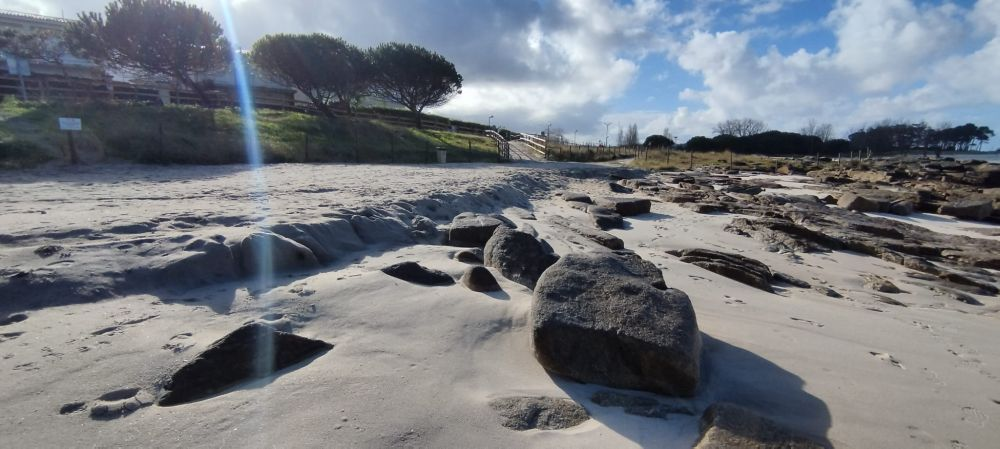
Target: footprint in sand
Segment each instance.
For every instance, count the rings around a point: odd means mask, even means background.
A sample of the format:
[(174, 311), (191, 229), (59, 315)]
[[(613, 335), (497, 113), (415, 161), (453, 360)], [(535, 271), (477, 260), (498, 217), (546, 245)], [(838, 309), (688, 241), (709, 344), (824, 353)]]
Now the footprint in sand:
[(169, 342), (161, 347), (162, 349), (171, 351), (175, 353), (179, 353), (187, 350), (194, 346), (194, 344), (187, 341), (193, 334), (189, 332), (184, 332), (171, 337)]
[(0, 343), (11, 340), (15, 339), (24, 334), (24, 332), (8, 332), (6, 333), (0, 333)]
[(107, 420), (120, 418), (128, 415), (136, 411), (141, 408), (151, 405), (155, 399), (152, 394), (138, 388), (126, 388), (115, 390), (105, 394), (96, 399), (90, 406), (90, 415), (91, 419)]
[(869, 353), (876, 358), (887, 362), (896, 367), (902, 369), (906, 369), (899, 360), (895, 359), (891, 354), (871, 351)]
[(987, 421), (989, 421), (989, 416), (975, 408), (966, 406), (962, 408), (962, 421), (970, 423), (979, 427), (985, 427)]

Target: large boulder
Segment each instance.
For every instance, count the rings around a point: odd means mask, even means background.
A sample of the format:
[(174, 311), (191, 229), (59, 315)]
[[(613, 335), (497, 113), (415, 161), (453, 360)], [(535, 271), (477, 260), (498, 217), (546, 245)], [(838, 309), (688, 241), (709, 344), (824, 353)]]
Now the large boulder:
[(649, 199), (637, 198), (598, 198), (595, 202), (596, 205), (611, 209), (623, 216), (631, 216), (638, 215), (650, 212), (651, 202)]
[(269, 376), (279, 371), (304, 361), (317, 354), (333, 348), (332, 344), (279, 331), (268, 325), (260, 323), (251, 323), (243, 326), (210, 345), (206, 350), (175, 372), (164, 386), (164, 391), (159, 400), (159, 405), (164, 406), (181, 404), (199, 400), (222, 392), (244, 381)]
[(700, 369), (701, 338), (692, 304), (682, 291), (666, 287), (659, 269), (633, 253), (622, 251), (593, 253), (575, 253), (563, 257), (543, 274), (536, 287), (532, 309), (532, 335), (536, 358), (550, 372), (583, 382), (600, 384), (617, 388), (636, 389), (677, 396), (692, 396), (697, 388)]
[(482, 247), (491, 236), (496, 228), (502, 226), (514, 228), (508, 222), (493, 216), (487, 215), (468, 213), (464, 213), (456, 216), (453, 220), (448, 232), (448, 238), (449, 244), (455, 246), (478, 247)]
[(705, 410), (700, 422), (701, 434), (693, 449), (823, 449), (829, 446), (784, 428), (776, 422), (763, 417), (744, 407), (728, 403), (715, 403)]
[(982, 200), (977, 200), (955, 201), (941, 205), (938, 211), (939, 214), (953, 216), (958, 218), (974, 220), (982, 220), (990, 216), (993, 211), (992, 201), (987, 199)]
[(498, 227), (491, 238), (486, 242), (484, 250), (484, 262), (486, 266), (498, 269), (504, 277), (530, 288), (534, 288), (538, 279), (544, 271), (559, 258), (550, 252), (539, 240), (529, 234), (504, 227)]
[(243, 239), (239, 245), (240, 265), (245, 273), (253, 275), (265, 273), (277, 273), (313, 269), (320, 266), (320, 262), (312, 251), (304, 245), (282, 236), (269, 232), (259, 231), (251, 234)]

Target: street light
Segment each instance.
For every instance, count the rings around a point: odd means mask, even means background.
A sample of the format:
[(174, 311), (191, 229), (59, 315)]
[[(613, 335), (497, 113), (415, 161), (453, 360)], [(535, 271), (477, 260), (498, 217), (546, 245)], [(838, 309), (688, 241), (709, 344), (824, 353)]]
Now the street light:
[(578, 130), (574, 130), (574, 135), (573, 144), (576, 145), (577, 139), (577, 134)]
[(609, 147), (608, 146), (609, 128), (612, 123), (613, 122), (602, 122), (606, 127), (606, 132), (605, 147)]
[(494, 115), (490, 115), (488, 119), (488, 127), (492, 127), (492, 120), (494, 117)]

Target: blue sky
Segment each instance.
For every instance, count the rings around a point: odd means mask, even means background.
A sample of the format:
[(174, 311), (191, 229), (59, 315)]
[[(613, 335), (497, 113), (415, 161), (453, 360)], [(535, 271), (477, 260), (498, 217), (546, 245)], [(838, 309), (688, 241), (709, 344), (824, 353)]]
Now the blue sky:
[[(714, 124), (729, 118), (757, 117), (774, 129), (796, 131), (810, 120), (832, 124), (837, 135), (883, 120), (926, 121), (932, 125), (974, 123), (1000, 129), (1000, 0), (683, 0), (282, 0), (231, 0), (237, 34), (246, 46), (267, 32), (325, 32), (365, 47), (391, 40), (416, 42), (450, 58), (466, 79), (461, 96), (433, 112), (483, 123), (493, 114), (496, 122), (521, 131), (537, 132), (549, 125), (586, 141), (604, 137), (604, 122), (637, 124), (642, 135), (668, 131), (683, 140), (695, 135), (711, 135)], [(0, 8), (71, 17), (81, 11), (102, 9), (106, 0), (0, 0)], [(204, 8), (220, 18), (218, 0), (192, 0)]]

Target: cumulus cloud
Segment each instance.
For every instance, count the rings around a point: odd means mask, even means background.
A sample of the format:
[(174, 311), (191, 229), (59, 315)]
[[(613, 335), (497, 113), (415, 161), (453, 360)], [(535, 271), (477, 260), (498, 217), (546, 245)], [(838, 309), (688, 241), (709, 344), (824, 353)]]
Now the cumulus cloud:
[[(734, 117), (758, 117), (777, 129), (794, 130), (811, 118), (834, 124), (838, 132), (885, 118), (917, 120), (944, 116), (961, 108), (1000, 104), (1000, 83), (994, 82), (1000, 59), (1000, 0), (979, 0), (971, 7), (959, 7), (947, 0), (838, 0), (824, 18), (763, 26), (753, 24), (789, 8), (808, 5), (797, 0), (698, 0), (684, 4), (662, 0), (483, 0), (477, 1), (401, 0), (334, 1), (284, 0), (278, 5), (269, 0), (232, 0), (235, 23), (244, 48), (264, 34), (279, 32), (325, 32), (366, 47), (385, 41), (408, 41), (431, 48), (452, 60), (466, 79), (462, 95), (435, 112), (479, 122), (494, 114), (494, 122), (519, 130), (539, 131), (551, 122), (554, 127), (580, 130), (581, 139), (604, 137), (603, 121), (638, 123), (641, 132), (660, 132), (665, 126), (681, 137), (710, 133), (715, 122)], [(701, 82), (681, 87), (675, 95), (681, 104), (668, 110), (647, 109), (656, 104), (643, 99), (671, 96), (672, 92), (636, 90), (638, 80), (676, 86), (685, 80), (657, 68), (641, 75), (645, 62), (663, 57)], [(0, 0), (4, 6), (41, 14), (74, 16), (80, 10), (100, 10), (107, 0)], [(829, 48), (784, 50), (760, 44), (807, 34), (822, 35)], [(220, 17), (218, 0), (190, 0)], [(624, 102), (642, 110), (621, 111)]]
[[(940, 116), (948, 108), (986, 104), (1000, 104), (1000, 85), (991, 80), (1000, 66), (1000, 12), (1000, 0), (980, 0), (970, 12), (951, 4), (919, 6), (908, 0), (841, 0), (824, 20), (836, 39), (834, 46), (811, 52), (801, 49), (784, 55), (773, 46), (763, 52), (756, 51), (751, 44), (753, 30), (708, 32), (695, 31), (669, 54), (682, 68), (703, 78), (703, 90), (687, 89), (679, 93), (679, 99), (701, 103), (704, 108), (663, 111), (654, 120), (673, 124), (672, 129), (684, 129), (686, 135), (709, 134), (714, 123), (727, 118), (750, 117), (762, 119), (778, 129), (794, 130), (811, 118), (835, 124), (841, 133), (861, 125), (886, 118), (915, 120)], [(976, 46), (970, 30), (974, 30), (985, 43)]]

